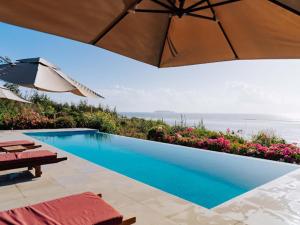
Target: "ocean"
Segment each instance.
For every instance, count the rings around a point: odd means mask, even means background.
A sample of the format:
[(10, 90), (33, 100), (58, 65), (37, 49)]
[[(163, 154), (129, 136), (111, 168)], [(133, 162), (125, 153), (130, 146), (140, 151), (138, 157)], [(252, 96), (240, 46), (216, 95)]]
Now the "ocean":
[(295, 119), (284, 116), (274, 115), (252, 114), (229, 114), (207, 113), (180, 113), (166, 112), (161, 112), (146, 113), (136, 112), (124, 112), (120, 114), (130, 118), (135, 117), (149, 119), (161, 119), (168, 124), (173, 125), (177, 124), (178, 125), (182, 124), (189, 126), (195, 126), (199, 124), (202, 120), (206, 128), (211, 130), (220, 131), (225, 131), (228, 129), (235, 131), (240, 130), (243, 137), (248, 139), (253, 135), (262, 130), (267, 130), (273, 132), (279, 136), (283, 138), (290, 143), (300, 143), (300, 120)]

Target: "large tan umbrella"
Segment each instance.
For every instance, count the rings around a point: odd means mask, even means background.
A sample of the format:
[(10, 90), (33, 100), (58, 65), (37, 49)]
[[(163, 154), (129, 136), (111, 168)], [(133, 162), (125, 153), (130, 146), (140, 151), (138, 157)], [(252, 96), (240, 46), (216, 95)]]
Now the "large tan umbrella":
[(299, 0), (91, 0), (85, 1), (63, 0), (58, 1), (48, 0), (0, 0), (0, 21), (49, 33), (91, 44), (158, 67), (167, 67), (230, 60), (243, 59), (291, 59), (300, 58), (300, 18), (299, 13), (300, 9)]
[(32, 103), (21, 98), (8, 89), (3, 87), (0, 87), (0, 98), (2, 99), (6, 99), (14, 101), (16, 101), (24, 103)]
[(85, 97), (99, 97), (103, 98), (101, 95), (93, 91), (65, 74), (56, 66), (52, 64), (44, 59), (40, 58), (31, 58), (27, 59), (21, 59), (14, 63), (7, 63), (0, 66), (0, 79), (8, 82), (20, 85), (26, 87), (33, 88), (44, 91), (55, 92), (70, 92), (77, 95)]

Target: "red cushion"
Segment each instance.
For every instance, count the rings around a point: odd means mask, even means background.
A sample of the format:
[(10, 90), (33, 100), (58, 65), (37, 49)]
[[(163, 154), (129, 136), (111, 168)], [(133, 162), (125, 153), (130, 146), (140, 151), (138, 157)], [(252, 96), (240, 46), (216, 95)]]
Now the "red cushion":
[(26, 140), (14, 140), (16, 141), (12, 141), (0, 142), (0, 147), (6, 147), (11, 146), (22, 145), (24, 146), (28, 145), (32, 145), (36, 144), (32, 141)]
[(20, 160), (23, 159), (36, 159), (52, 157), (56, 157), (57, 155), (57, 154), (47, 150), (39, 150), (37, 151), (27, 151), (15, 153), (16, 154), (16, 158)]
[(69, 196), (62, 198), (26, 207), (11, 210), (3, 212), (0, 212), (0, 225), (9, 224), (29, 225), (30, 224), (40, 225), (44, 224), (55, 225), (61, 224), (66, 225), (117, 225), (121, 223), (123, 218), (121, 214), (114, 209), (103, 200), (93, 193), (87, 192), (81, 194)]
[(16, 158), (16, 154), (14, 153), (2, 153), (4, 154), (0, 154), (0, 161), (1, 163), (9, 161), (14, 161), (18, 158)]
[(16, 153), (12, 153), (0, 154), (0, 161), (2, 165), (7, 164), (19, 162), (29, 161), (36, 161), (41, 159), (50, 158), (56, 158), (57, 156), (57, 154), (49, 151), (47, 150), (40, 150), (36, 151), (28, 151)]

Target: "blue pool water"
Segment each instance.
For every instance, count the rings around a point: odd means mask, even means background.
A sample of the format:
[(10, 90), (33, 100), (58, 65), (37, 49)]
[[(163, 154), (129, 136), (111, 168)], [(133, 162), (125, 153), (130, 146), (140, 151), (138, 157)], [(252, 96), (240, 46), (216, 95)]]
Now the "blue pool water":
[[(294, 170), (296, 166), (280, 163), (275, 164), (267, 162), (264, 160), (250, 159), (243, 157), (238, 157), (227, 154), (220, 153), (154, 142), (141, 140), (91, 131), (77, 131), (73, 132), (36, 132), (26, 134), (32, 137), (102, 166), (137, 180), (207, 208), (212, 208), (224, 202), (288, 172)], [(244, 166), (249, 163), (248, 168)]]

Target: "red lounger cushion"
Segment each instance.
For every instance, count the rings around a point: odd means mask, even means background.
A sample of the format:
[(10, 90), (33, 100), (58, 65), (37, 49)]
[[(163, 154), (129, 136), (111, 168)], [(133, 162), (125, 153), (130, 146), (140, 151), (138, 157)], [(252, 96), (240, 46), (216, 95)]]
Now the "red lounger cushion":
[(8, 164), (18, 162), (29, 161), (33, 161), (40, 160), (46, 158), (56, 158), (57, 156), (57, 154), (49, 151), (47, 150), (40, 150), (38, 151), (30, 151), (15, 153), (0, 154), (0, 163), (3, 164)]
[(0, 147), (6, 147), (20, 145), (26, 146), (28, 145), (32, 145), (36, 144), (32, 141), (26, 140), (14, 140), (16, 141), (12, 141), (0, 142)]
[(31, 224), (38, 225), (46, 224), (51, 225), (116, 225), (122, 223), (123, 216), (98, 196), (89, 192), (80, 194), (74, 195), (26, 207), (0, 212), (0, 225), (9, 224), (27, 225)]

